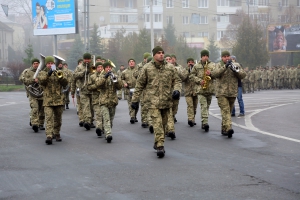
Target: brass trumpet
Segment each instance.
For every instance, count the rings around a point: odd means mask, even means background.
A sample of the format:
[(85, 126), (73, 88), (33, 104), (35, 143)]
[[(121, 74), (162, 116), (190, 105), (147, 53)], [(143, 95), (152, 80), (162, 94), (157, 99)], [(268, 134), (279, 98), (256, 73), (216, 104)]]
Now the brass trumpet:
[[(57, 69), (59, 65), (62, 61), (66, 61), (64, 59), (56, 55), (53, 55), (54, 59), (55, 57), (55, 63)], [(64, 77), (63, 72), (62, 70), (55, 70), (53, 73), (60, 79)]]

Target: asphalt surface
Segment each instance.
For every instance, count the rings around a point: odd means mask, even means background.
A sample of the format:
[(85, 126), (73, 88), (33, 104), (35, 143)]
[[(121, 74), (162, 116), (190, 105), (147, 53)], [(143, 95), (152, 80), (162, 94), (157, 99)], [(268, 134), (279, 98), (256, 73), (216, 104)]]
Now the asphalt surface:
[[(262, 91), (244, 95), (246, 117), (233, 117), (233, 128), (235, 132), (232, 139), (220, 135), (221, 122), (220, 113), (215, 96), (210, 109), (209, 123), (210, 131), (206, 134), (200, 127), (199, 107), (196, 120), (197, 126), (189, 127), (187, 123), (186, 105), (185, 98), (181, 98), (175, 126), (177, 139), (172, 141), (169, 137), (165, 141), (166, 156), (162, 159), (157, 158), (156, 153), (152, 148), (154, 139), (148, 130), (141, 127), (139, 114), (139, 122), (133, 125), (129, 121), (127, 102), (123, 100), (119, 102), (114, 122), (112, 143), (108, 144), (103, 137), (98, 139), (94, 129), (87, 131), (79, 126), (75, 108), (71, 103), (70, 108), (63, 113), (63, 123), (61, 133), (63, 141), (59, 143), (54, 141), (53, 145), (45, 145), (45, 131), (34, 132), (29, 125), (29, 103), (24, 92), (0, 92), (0, 199), (18, 199), (22, 200), (43, 199), (102, 199), (121, 200), (160, 199), (164, 200), (199, 199), (239, 199), (255, 200), (265, 199), (300, 200), (300, 194), (300, 113), (300, 90), (282, 90), (278, 91)], [(237, 105), (236, 115), (239, 111)]]

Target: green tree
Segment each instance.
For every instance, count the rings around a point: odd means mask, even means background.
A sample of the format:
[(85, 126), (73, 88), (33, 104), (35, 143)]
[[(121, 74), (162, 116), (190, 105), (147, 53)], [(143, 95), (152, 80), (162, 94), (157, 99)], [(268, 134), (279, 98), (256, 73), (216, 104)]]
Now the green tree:
[(145, 29), (141, 29), (139, 32), (137, 40), (137, 43), (135, 44), (134, 51), (135, 58), (138, 63), (139, 60), (139, 62), (143, 60), (143, 54), (146, 52), (150, 52), (151, 48), (151, 37), (150, 33), (147, 29), (143, 28)]
[(210, 53), (209, 59), (214, 62), (216, 62), (220, 57), (220, 49), (215, 43), (214, 39), (214, 35), (210, 38), (209, 43), (209, 44), (207, 48), (207, 49)]
[(84, 53), (84, 45), (81, 39), (80, 35), (76, 35), (75, 40), (73, 44), (67, 59), (66, 61), (67, 61), (69, 68), (69, 69), (74, 70), (76, 67), (78, 63), (77, 64), (78, 59), (82, 58), (82, 57)]
[(95, 23), (93, 26), (93, 29), (91, 33), (90, 42), (90, 52), (91, 54), (96, 56), (101, 55), (99, 56), (103, 55), (104, 51), (104, 45), (102, 43), (102, 39), (98, 34), (98, 27)]
[(33, 51), (34, 53), (33, 48), (31, 44), (28, 44), (27, 48), (25, 50), (26, 58), (23, 58), (23, 61), (26, 66), (30, 67), (31, 65), (31, 61), (34, 56)]
[(167, 27), (165, 28), (164, 29), (164, 35), (166, 39), (168, 42), (169, 46), (173, 47), (175, 46), (177, 41), (177, 36), (176, 38), (175, 31), (176, 33), (175, 27), (172, 23), (168, 23)]
[(241, 63), (245, 66), (251, 68), (249, 69), (253, 69), (256, 67), (261, 65), (265, 65), (268, 61), (269, 59), (269, 55), (266, 46), (267, 46), (266, 41), (263, 37), (263, 33), (261, 28), (260, 26), (256, 21), (252, 22), (246, 17), (243, 20), (243, 21), (238, 28), (236, 36), (237, 40), (234, 46), (233, 45), (232, 53), (237, 57), (237, 61)]

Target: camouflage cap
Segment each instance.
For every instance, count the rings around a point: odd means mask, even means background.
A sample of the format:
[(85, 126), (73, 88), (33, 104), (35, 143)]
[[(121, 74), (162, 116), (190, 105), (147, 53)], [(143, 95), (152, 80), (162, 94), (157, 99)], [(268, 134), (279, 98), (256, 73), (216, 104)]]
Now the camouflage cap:
[(150, 56), (152, 55), (148, 52), (145, 52), (143, 55), (144, 60), (145, 59), (149, 57)]
[(97, 56), (96, 55), (95, 60), (100, 59), (101, 60), (102, 59), (101, 56)]
[(205, 49), (200, 52), (201, 57), (205, 56), (205, 55), (209, 57), (209, 51)]
[(78, 59), (77, 63), (79, 64), (79, 63), (83, 61), (83, 59)]
[(109, 66), (112, 67), (111, 63), (107, 62), (103, 63), (103, 68), (105, 68)]
[(131, 57), (128, 61), (128, 64), (132, 59), (135, 63), (136, 61), (132, 58)]
[(45, 57), (45, 64), (49, 64), (47, 63), (52, 62), (54, 63), (54, 57), (50, 56), (46, 56), (48, 57)]
[(227, 56), (225, 55), (229, 56), (230, 56), (230, 55), (229, 51), (222, 51), (221, 56), (222, 57)]
[(161, 48), (163, 47), (157, 46), (155, 48), (154, 47), (152, 51), (153, 55), (153, 56), (160, 51), (162, 51), (164, 54), (164, 50)]
[(40, 63), (39, 59), (35, 58), (34, 57), (31, 61), (31, 63), (32, 65), (35, 61), (36, 62)]
[(101, 62), (96, 62), (95, 67), (99, 67), (97, 66), (102, 65), (104, 64)]
[(192, 58), (188, 58), (187, 60), (187, 64), (189, 61), (193, 61), (194, 63), (194, 59)]
[(91, 54), (90, 53), (86, 53), (83, 55), (83, 59), (91, 59)]

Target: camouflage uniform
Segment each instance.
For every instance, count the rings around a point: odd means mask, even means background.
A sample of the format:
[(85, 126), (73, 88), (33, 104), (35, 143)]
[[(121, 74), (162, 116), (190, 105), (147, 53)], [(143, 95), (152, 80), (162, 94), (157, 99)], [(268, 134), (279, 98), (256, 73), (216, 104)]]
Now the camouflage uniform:
[[(125, 91), (123, 87), (122, 89), (117, 91), (118, 98), (121, 99), (123, 98), (123, 95), (122, 95), (124, 92), (124, 99), (127, 100), (127, 95), (125, 95)], [(121, 77), (122, 73), (125, 69), (121, 71), (120, 68), (117, 72), (117, 76), (120, 77)]]
[(67, 68), (63, 68), (64, 75), (65, 75), (68, 81), (68, 86), (64, 89), (68, 89), (66, 90), (64, 90), (65, 100), (66, 107), (68, 108), (68, 106), (66, 105), (70, 104), (70, 97), (69, 99), (70, 93), (71, 85), (73, 81), (73, 72)]
[(255, 82), (255, 74), (253, 70), (250, 70), (249, 75), (249, 83), (250, 87), (249, 88), (249, 92), (250, 92), (254, 93), (255, 87), (254, 88)]
[(105, 74), (103, 71), (96, 79), (96, 85), (99, 89), (101, 95), (99, 96), (100, 108), (102, 114), (103, 120), (103, 127), (105, 134), (106, 139), (108, 135), (110, 137), (112, 133), (111, 130), (113, 126), (113, 121), (115, 114), (116, 107), (118, 104), (117, 90), (120, 90), (123, 86), (123, 84), (120, 78), (121, 77), (117, 78), (117, 82), (112, 82), (111, 77), (105, 78)]
[(242, 78), (242, 83), (243, 93), (249, 92), (248, 93), (250, 92), (249, 87), (249, 72), (245, 70), (246, 74), (245, 78), (243, 80)]
[[(76, 93), (77, 112), (79, 120), (79, 122), (82, 122), (82, 124), (84, 119), (83, 116), (83, 110), (81, 104), (79, 90), (80, 90), (79, 88), (81, 84), (80, 80), (78, 78), (77, 81), (74, 77), (74, 72), (73, 75), (71, 86), (71, 93), (72, 97)], [(76, 69), (75, 72), (77, 69), (76, 67)]]
[(292, 89), (296, 89), (296, 84), (297, 74), (297, 70), (293, 67), (295, 66), (293, 66), (290, 71), (290, 77), (289, 75), (290, 81), (290, 88)]
[[(31, 118), (30, 118), (32, 126), (36, 126), (41, 127), (44, 125), (45, 117), (43, 103), (43, 97), (39, 98), (37, 98), (33, 96), (28, 92), (27, 91), (27, 95), (29, 99), (31, 110), (30, 114)], [(33, 78), (34, 75), (36, 71), (37, 70), (32, 67), (26, 69), (22, 72), (22, 76), (20, 76), (20, 81), (26, 86), (28, 86), (34, 84), (35, 82)]]
[(273, 68), (270, 68), (268, 71), (268, 89), (273, 89), (274, 87), (274, 73)]
[(97, 86), (96, 83), (97, 78), (100, 78), (101, 74), (103, 74), (102, 72), (100, 73), (96, 71), (96, 72), (91, 75), (88, 84), (88, 90), (92, 92), (92, 106), (93, 110), (95, 113), (96, 128), (102, 130), (103, 130), (103, 119), (101, 111), (99, 102), (100, 90)]
[(88, 64), (86, 67), (84, 63), (77, 67), (74, 73), (74, 78), (76, 82), (78, 79), (78, 84), (80, 91), (80, 101), (83, 112), (83, 122), (89, 124), (91, 124), (93, 121), (92, 99), (92, 92), (88, 90), (87, 85), (91, 75), (91, 73), (89, 73), (89, 71), (91, 64)]
[[(195, 91), (198, 95), (198, 97), (201, 107), (201, 119), (202, 125), (207, 124), (208, 124), (209, 109), (214, 91), (214, 80), (206, 81), (207, 87), (206, 89), (203, 89), (203, 85), (202, 87), (201, 84), (202, 80), (203, 82), (205, 75), (206, 77), (204, 68), (206, 64), (200, 61), (200, 62), (195, 65), (191, 73), (192, 74), (191, 78), (195, 83)], [(207, 64), (207, 70), (208, 70), (212, 73), (215, 67), (215, 63), (208, 61)]]
[(263, 90), (267, 89), (267, 85), (268, 81), (267, 78), (268, 78), (267, 74), (267, 70), (265, 68), (262, 72), (262, 76), (261, 74), (262, 80), (262, 89), (265, 89)]
[(155, 139), (155, 143), (157, 147), (164, 146), (165, 132), (167, 124), (168, 118), (170, 114), (172, 106), (172, 92), (176, 90), (181, 91), (181, 81), (172, 65), (164, 61), (161, 63), (157, 63), (153, 60), (144, 66), (139, 76), (132, 99), (132, 102), (138, 102), (139, 99), (143, 90), (146, 94), (148, 100), (149, 98), (149, 109), (152, 120), (152, 124), (154, 131)]
[[(172, 111), (173, 113), (173, 117), (175, 122), (177, 121), (175, 115), (176, 117), (177, 111), (178, 113), (178, 109), (179, 101), (181, 99), (176, 100), (172, 99), (173, 103)], [(175, 62), (174, 66), (177, 72), (179, 77), (181, 80), (181, 82), (184, 78), (183, 72), (184, 68), (180, 65), (176, 63)], [(182, 84), (180, 87), (182, 88)], [(180, 91), (181, 93), (183, 92), (181, 91)]]
[(221, 62), (217, 63), (215, 69), (211, 72), (211, 76), (217, 79), (215, 89), (216, 87), (216, 95), (218, 102), (218, 104), (221, 110), (222, 122), (222, 132), (228, 132), (231, 127), (231, 112), (236, 98), (238, 93), (238, 79), (243, 79), (246, 75), (246, 74), (242, 68), (238, 63), (233, 63), (240, 68), (239, 72), (234, 72), (228, 68), (226, 68), (225, 64), (223, 61), (219, 61)]
[(277, 89), (278, 89), (278, 68), (276, 67), (273, 71), (273, 80), (274, 88)]
[(53, 72), (50, 77), (48, 74), (50, 68), (46, 68), (46, 69), (42, 71), (38, 74), (38, 78), (39, 82), (43, 88), (44, 91), (43, 96), (43, 104), (45, 113), (46, 129), (46, 134), (47, 138), (52, 138), (52, 134), (56, 136), (59, 136), (62, 123), (62, 116), (64, 104), (64, 96), (62, 93), (62, 88), (68, 85), (68, 81), (66, 77), (58, 78)]
[(138, 112), (138, 108), (137, 110), (135, 110), (131, 108), (131, 104), (132, 94), (130, 94), (130, 89), (134, 89), (136, 84), (136, 79), (138, 75), (138, 70), (136, 66), (132, 68), (130, 67), (127, 68), (127, 69), (122, 72), (121, 79), (123, 81), (123, 85), (126, 84), (128, 85), (126, 89), (125, 87), (125, 93), (130, 95), (129, 96), (127, 99), (129, 112), (130, 117), (136, 119), (136, 116)]

